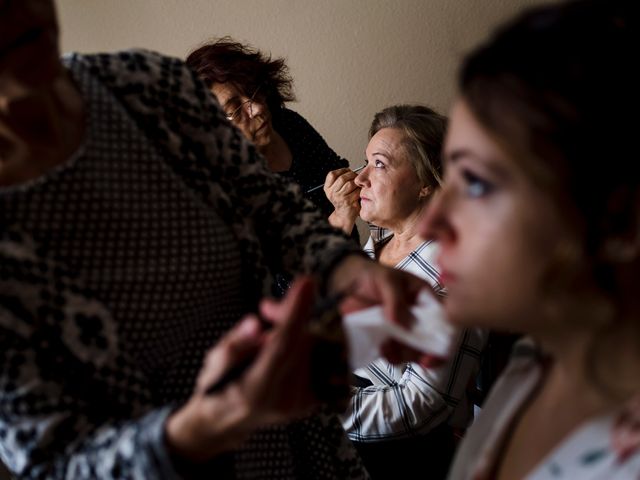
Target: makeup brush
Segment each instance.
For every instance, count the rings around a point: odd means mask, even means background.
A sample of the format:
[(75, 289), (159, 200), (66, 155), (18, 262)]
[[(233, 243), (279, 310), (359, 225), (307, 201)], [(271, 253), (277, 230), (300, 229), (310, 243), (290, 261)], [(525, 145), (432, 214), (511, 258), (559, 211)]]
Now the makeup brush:
[[(317, 190), (324, 187), (324, 183), (310, 189), (306, 191), (306, 193), (310, 193)], [(366, 164), (365, 164), (353, 170), (354, 173), (357, 173), (366, 167)]]
[[(343, 336), (341, 316), (338, 310), (338, 305), (348, 294), (349, 290), (329, 296), (330, 297), (316, 301), (311, 315), (313, 319), (309, 321), (309, 329), (314, 339), (312, 354), (311, 369), (312, 382), (319, 399), (338, 404), (344, 409), (346, 405), (341, 405), (348, 397), (348, 383), (335, 382), (335, 377), (348, 379), (347, 354)], [(205, 390), (205, 395), (216, 394), (241, 377), (252, 364), (258, 352), (251, 354), (226, 371), (222, 376)], [(268, 330), (272, 328), (272, 324), (260, 318), (263, 329)]]

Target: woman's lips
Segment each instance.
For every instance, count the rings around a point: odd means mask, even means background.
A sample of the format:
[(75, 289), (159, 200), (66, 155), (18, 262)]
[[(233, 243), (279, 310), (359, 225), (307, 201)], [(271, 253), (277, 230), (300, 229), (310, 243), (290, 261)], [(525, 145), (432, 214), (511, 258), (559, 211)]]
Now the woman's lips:
[(445, 270), (441, 270), (439, 274), (438, 280), (440, 284), (445, 285), (449, 285), (455, 281), (455, 277), (452, 273)]
[(251, 131), (251, 137), (252, 141), (255, 141), (258, 137), (262, 137), (267, 131), (267, 127), (269, 126), (268, 122), (264, 122), (257, 128)]

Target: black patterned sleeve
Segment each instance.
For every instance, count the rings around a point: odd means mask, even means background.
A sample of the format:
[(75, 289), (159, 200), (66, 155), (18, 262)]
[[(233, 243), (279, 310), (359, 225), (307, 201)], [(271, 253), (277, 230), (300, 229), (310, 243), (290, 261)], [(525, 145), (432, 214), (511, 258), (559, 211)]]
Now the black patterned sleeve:
[(313, 188), (324, 183), (327, 174), (331, 171), (349, 166), (349, 162), (337, 154), (326, 142), (320, 134), (306, 119), (296, 112), (288, 109), (282, 109), (274, 118), (274, 126), (283, 137), (291, 149), (294, 156), (294, 163), (291, 170), (282, 176), (290, 178), (300, 185), (305, 192), (305, 197), (312, 201), (320, 210), (326, 218), (335, 210), (333, 206), (326, 196), (323, 189), (319, 189), (309, 192)]
[(39, 256), (28, 240), (13, 232), (9, 234), (0, 230), (0, 392), (0, 458), (18, 478), (39, 479), (84, 478), (121, 479), (177, 478), (164, 452), (163, 439), (164, 422), (171, 408), (153, 409), (145, 378), (119, 349), (116, 324), (102, 304), (83, 285), (81, 279), (60, 265)]
[(180, 178), (207, 204), (214, 208), (232, 228), (239, 240), (246, 272), (252, 277), (250, 284), (259, 286), (260, 294), (268, 294), (271, 286), (264, 280), (270, 277), (269, 271), (308, 272), (321, 270), (323, 265), (335, 263), (336, 256), (359, 252), (359, 247), (341, 232), (331, 227), (321, 213), (308, 201), (304, 199), (299, 188), (267, 170), (265, 162), (239, 131), (228, 123), (213, 96), (202, 82), (179, 60), (141, 51), (132, 51), (114, 55), (78, 57), (74, 61), (81, 61), (112, 90), (145, 132), (166, 150), (168, 162)]

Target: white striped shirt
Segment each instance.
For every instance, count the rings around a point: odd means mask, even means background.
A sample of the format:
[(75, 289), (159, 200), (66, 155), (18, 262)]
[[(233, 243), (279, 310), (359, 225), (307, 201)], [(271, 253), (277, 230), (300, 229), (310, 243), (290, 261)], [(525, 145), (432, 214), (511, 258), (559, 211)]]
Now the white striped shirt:
[[(427, 369), (415, 363), (393, 365), (383, 359), (378, 359), (366, 367), (356, 370), (355, 375), (371, 382), (371, 387), (353, 387), (353, 394), (347, 411), (341, 420), (350, 439), (357, 442), (373, 442), (403, 438), (426, 433), (446, 421), (453, 427), (466, 428), (472, 419), (473, 406), (466, 394), (468, 383), (474, 379), (479, 367), (480, 353), (486, 341), (486, 333), (478, 329), (471, 329), (460, 332), (456, 353), (442, 366)], [(432, 241), (425, 241), (396, 265), (396, 268), (412, 273), (429, 282), (438, 294), (444, 294), (443, 286), (438, 283), (438, 270), (433, 266), (439, 245)], [(393, 236), (391, 231), (370, 225), (371, 235), (363, 250), (375, 260), (375, 252)]]

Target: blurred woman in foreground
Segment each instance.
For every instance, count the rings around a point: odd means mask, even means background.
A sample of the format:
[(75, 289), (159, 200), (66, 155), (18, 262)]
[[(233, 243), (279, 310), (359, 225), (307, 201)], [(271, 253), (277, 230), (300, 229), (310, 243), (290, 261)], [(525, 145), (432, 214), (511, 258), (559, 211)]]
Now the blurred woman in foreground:
[(640, 177), (636, 174), (637, 132), (640, 75), (633, 59), (639, 57), (638, 15), (629, 3), (588, 0), (536, 8), (499, 30), (493, 38), (466, 58), (460, 78), (460, 95), (452, 110), (444, 154), (445, 174), (440, 193), (432, 200), (422, 225), (422, 234), (439, 242), (441, 248), (438, 263), (447, 293), (445, 308), (450, 322), (460, 327), (478, 327), (523, 333), (529, 336), (515, 347), (510, 365), (495, 385), (481, 413), (462, 442), (449, 479), (627, 479), (640, 477), (640, 306), (638, 288), (640, 281)]

